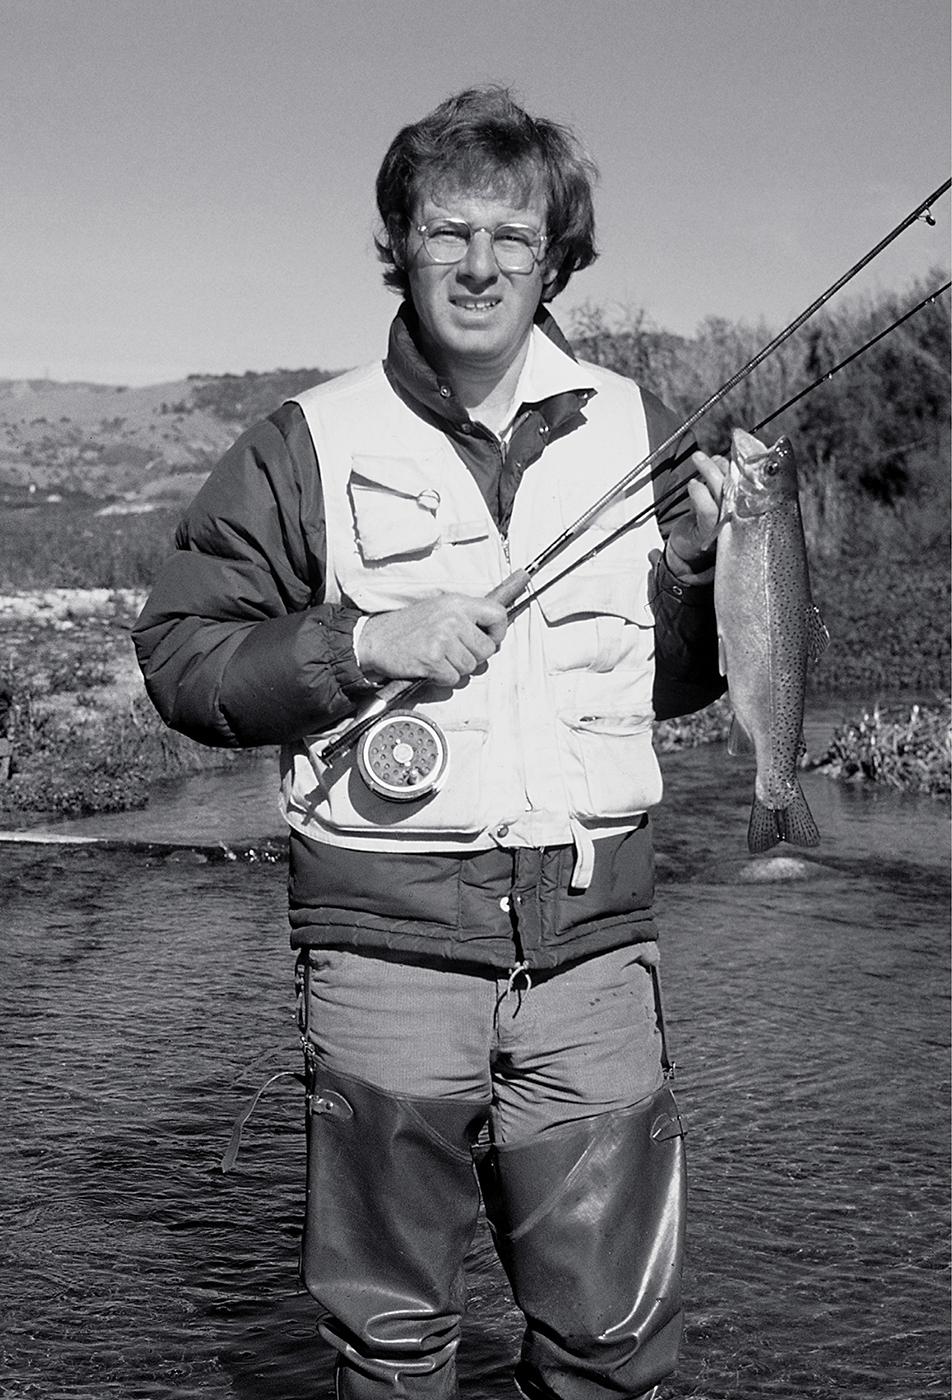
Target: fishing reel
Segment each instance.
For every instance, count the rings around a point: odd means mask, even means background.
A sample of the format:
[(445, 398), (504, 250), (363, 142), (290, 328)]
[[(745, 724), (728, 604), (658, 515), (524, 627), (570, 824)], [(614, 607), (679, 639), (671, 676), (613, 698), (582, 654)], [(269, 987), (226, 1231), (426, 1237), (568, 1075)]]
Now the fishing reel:
[(436, 792), (445, 778), (449, 755), (445, 735), (436, 723), (413, 710), (389, 710), (372, 723), (359, 738), (356, 755), (358, 770), (366, 786), (375, 794), (387, 800), (396, 802), (417, 801)]

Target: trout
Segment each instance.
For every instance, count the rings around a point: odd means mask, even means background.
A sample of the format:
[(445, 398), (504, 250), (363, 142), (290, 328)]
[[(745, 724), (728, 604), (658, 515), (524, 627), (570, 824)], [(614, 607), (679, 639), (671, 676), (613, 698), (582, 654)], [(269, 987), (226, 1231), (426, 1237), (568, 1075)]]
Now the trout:
[(726, 676), (734, 718), (728, 747), (731, 753), (753, 752), (756, 757), (755, 791), (748, 829), (748, 850), (760, 854), (783, 841), (807, 847), (819, 845), (820, 836), (797, 777), (798, 761), (804, 750), (803, 722), (807, 665), (820, 654), (830, 639), (812, 599), (799, 501), (796, 462), (790, 439), (782, 436), (771, 449), (743, 430), (733, 430), (731, 457), (722, 497), (715, 569), (715, 594), (721, 673)]

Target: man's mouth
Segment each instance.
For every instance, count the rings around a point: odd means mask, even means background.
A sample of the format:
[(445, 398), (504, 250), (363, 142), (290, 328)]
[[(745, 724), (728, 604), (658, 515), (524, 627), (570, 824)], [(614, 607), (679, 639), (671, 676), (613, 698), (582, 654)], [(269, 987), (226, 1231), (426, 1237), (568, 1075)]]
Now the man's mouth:
[(501, 298), (471, 298), (469, 299), (453, 298), (453, 305), (465, 311), (487, 311), (492, 309), (500, 303)]

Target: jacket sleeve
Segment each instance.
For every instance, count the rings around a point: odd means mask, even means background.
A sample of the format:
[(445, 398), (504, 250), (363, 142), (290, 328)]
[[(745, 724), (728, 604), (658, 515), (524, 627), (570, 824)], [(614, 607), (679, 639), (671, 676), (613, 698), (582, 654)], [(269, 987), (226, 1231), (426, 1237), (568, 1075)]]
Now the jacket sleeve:
[(244, 434), (217, 465), (191, 505), (176, 533), (176, 551), (163, 567), (132, 634), (150, 697), (167, 725), (208, 746), (250, 747), (294, 741), (350, 715), (370, 690), (355, 661), (352, 640), (357, 611), (324, 603), (325, 531), (323, 498), (315, 455), (304, 417), (297, 405), (286, 405)]
[[(655, 634), (655, 670), (653, 702), (656, 719), (667, 719), (695, 712), (710, 704), (726, 690), (726, 681), (719, 671), (717, 629), (714, 608), (713, 569), (696, 583), (681, 581), (670, 571), (663, 556), (655, 563), (652, 587)], [(655, 499), (659, 504), (659, 528), (665, 541), (685, 505), (664, 507), (663, 497), (688, 480), (694, 471), (690, 459), (698, 444), (690, 432), (674, 443), (666, 456), (653, 471)], [(676, 432), (679, 420), (651, 393), (642, 389), (651, 450)]]

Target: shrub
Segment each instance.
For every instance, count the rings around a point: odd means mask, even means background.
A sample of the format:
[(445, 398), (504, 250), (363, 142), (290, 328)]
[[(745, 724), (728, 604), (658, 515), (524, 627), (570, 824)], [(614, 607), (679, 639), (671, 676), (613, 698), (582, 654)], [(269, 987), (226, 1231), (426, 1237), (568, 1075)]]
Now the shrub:
[(952, 707), (947, 699), (934, 706), (913, 705), (908, 712), (886, 711), (877, 706), (858, 720), (835, 730), (826, 754), (821, 757), (818, 766), (831, 776), (848, 779), (858, 778), (885, 784), (905, 791), (948, 797), (952, 784)]

